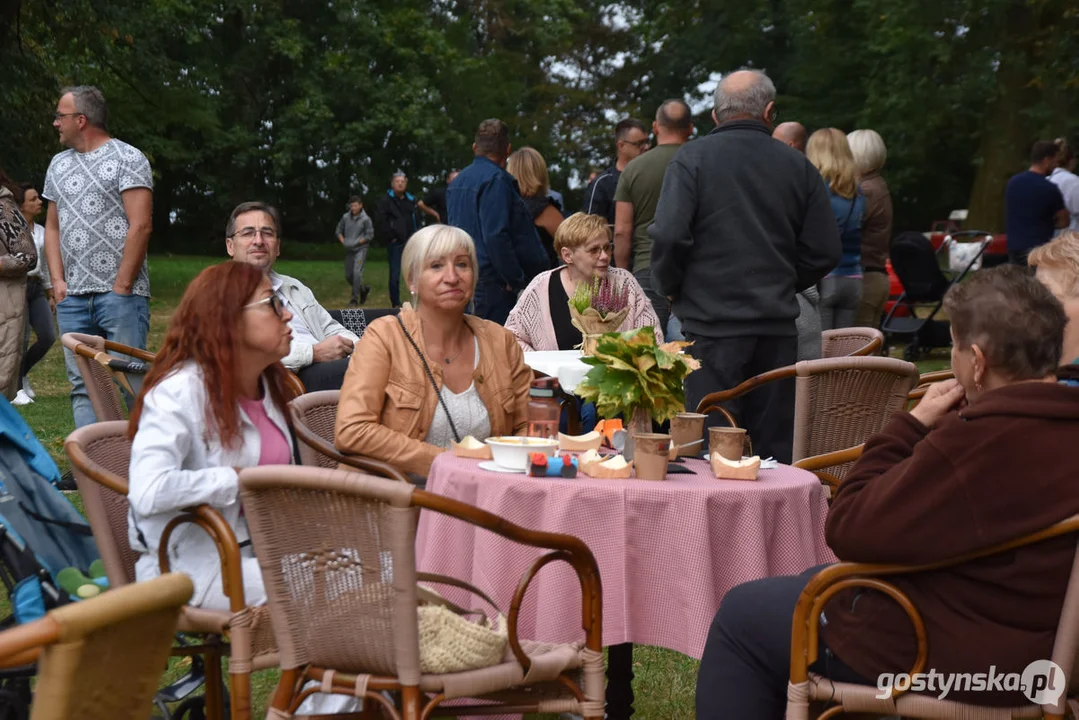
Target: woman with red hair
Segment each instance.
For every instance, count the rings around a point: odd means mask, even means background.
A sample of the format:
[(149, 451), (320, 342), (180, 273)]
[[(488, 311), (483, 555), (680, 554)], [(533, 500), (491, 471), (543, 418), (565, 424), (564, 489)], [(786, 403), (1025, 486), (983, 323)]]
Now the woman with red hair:
[[(286, 384), (287, 372), (279, 361), (289, 353), (291, 316), (271, 289), (270, 280), (254, 265), (232, 261), (205, 269), (192, 281), (171, 321), (162, 346), (131, 413), (128, 433), (133, 439), (129, 477), (129, 534), (132, 547), (143, 554), (136, 564), (136, 576), (139, 581), (158, 576), (158, 541), (167, 523), (186, 507), (206, 503), (220, 511), (242, 545), (250, 539), (238, 495), (237, 473), (240, 468), (271, 464), (290, 464), (294, 454), (294, 440), (283, 409), (292, 396)], [(195, 586), (192, 605), (228, 610), (228, 601), (222, 591), (219, 555), (211, 538), (193, 526), (183, 526), (170, 538), (171, 569), (190, 575)], [(244, 547), (243, 572), (247, 604), (263, 604), (266, 598), (259, 569), (249, 544)]]

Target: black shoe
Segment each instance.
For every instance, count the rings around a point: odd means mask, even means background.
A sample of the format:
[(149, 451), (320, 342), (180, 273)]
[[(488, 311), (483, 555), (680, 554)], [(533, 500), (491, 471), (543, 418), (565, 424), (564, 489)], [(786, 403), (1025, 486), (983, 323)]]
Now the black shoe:
[(348, 305), (353, 308), (358, 307), (358, 301), (355, 299), (357, 298), (353, 298), (349, 301)]
[(365, 286), (361, 287), (360, 303), (361, 305), (366, 303), (366, 300), (371, 290), (370, 286)]
[(57, 487), (63, 491), (74, 491), (78, 489), (74, 479), (72, 471), (69, 470), (62, 475)]

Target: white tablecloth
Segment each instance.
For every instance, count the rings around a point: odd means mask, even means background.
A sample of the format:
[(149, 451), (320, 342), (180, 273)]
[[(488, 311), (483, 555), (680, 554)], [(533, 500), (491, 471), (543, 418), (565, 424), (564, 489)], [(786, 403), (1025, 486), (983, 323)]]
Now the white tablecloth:
[(524, 360), (528, 366), (549, 376), (557, 378), (563, 390), (572, 393), (576, 387), (592, 367), (581, 361), (581, 351), (571, 350), (569, 351), (533, 351), (524, 353)]

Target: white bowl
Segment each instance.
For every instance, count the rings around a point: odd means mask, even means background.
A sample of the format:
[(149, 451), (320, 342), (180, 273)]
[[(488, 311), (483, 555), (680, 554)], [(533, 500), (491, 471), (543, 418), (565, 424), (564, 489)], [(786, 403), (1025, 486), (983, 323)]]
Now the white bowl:
[(530, 437), (503, 436), (489, 438), (485, 441), (491, 449), (494, 463), (507, 469), (522, 470), (527, 470), (529, 465), (529, 457), (531, 453), (542, 452), (548, 457), (553, 457), (558, 447), (558, 440)]

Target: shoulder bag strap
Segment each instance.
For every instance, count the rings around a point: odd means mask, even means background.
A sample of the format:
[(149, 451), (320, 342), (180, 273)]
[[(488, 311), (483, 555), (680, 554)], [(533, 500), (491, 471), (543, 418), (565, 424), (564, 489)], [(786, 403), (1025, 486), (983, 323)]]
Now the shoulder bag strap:
[(399, 312), (395, 317), (405, 336), (414, 349), (422, 364), (436, 395), (439, 402), (448, 419), (455, 441), (459, 443), (461, 439), (451, 415), (442, 396), (438, 386), (422, 352), (410, 334), (406, 329)]

